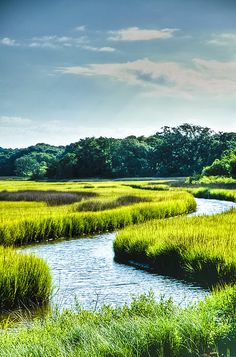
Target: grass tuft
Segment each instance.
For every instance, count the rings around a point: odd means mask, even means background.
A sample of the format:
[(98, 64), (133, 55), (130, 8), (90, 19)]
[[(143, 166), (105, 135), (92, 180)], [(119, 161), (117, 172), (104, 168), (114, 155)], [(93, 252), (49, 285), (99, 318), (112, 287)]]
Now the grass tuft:
[(40, 258), (33, 255), (19, 253), (11, 248), (0, 247), (0, 311), (16, 308), (36, 305), (40, 305), (48, 301), (51, 291), (51, 276), (47, 264)]

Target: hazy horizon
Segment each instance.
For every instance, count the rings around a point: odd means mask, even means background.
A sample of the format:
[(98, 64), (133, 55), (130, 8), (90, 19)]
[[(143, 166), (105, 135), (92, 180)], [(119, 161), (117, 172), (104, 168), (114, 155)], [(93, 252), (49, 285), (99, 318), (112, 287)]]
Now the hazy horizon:
[(136, 0), (126, 1), (92, 0), (84, 1), (66, 0), (33, 2), (25, 0), (20, 2), (3, 0), (0, 4), (0, 125), (1, 136), (0, 146), (6, 148), (25, 147), (41, 142), (54, 145), (65, 145), (85, 137), (94, 136), (118, 137), (123, 138), (130, 135), (153, 135), (164, 126), (176, 126), (185, 123), (209, 127), (215, 131), (236, 131), (235, 111), (236, 107), (236, 57), (235, 53), (236, 37), (236, 5), (235, 1), (201, 0)]
[[(57, 143), (59, 144), (54, 143), (41, 141), (37, 141), (31, 144), (27, 145), (21, 144), (23, 145), (15, 146), (1, 146), (0, 144), (0, 147), (7, 149), (15, 149), (20, 148), (18, 149), (26, 148), (30, 146), (34, 146), (38, 144), (46, 144), (54, 146), (66, 146), (70, 144), (72, 144), (79, 141), (80, 139), (84, 139), (88, 137), (93, 137), (97, 138), (102, 137), (119, 139), (123, 139), (129, 136), (137, 136), (135, 137), (143, 136), (147, 137), (155, 134), (160, 131), (161, 131), (161, 128), (159, 128), (159, 130), (154, 131), (156, 132), (149, 133), (146, 135), (140, 132), (137, 135), (133, 133), (128, 134), (123, 136), (119, 135), (87, 135), (79, 137), (76, 140), (68, 142), (66, 140), (64, 144), (62, 143)], [(195, 125), (192, 123), (181, 123), (178, 125), (188, 124)], [(221, 132), (210, 128), (211, 129), (215, 132)], [(233, 132), (229, 130), (227, 131), (221, 131), (224, 132)]]

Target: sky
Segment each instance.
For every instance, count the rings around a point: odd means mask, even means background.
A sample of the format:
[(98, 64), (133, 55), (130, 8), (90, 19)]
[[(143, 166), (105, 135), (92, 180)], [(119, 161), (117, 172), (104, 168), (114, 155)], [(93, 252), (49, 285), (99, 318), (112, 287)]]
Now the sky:
[(102, 136), (125, 137), (129, 135), (152, 135), (165, 126), (176, 126), (187, 122), (196, 125), (207, 126), (216, 131), (236, 131), (236, 1), (232, 0), (45, 0), (0, 0), (0, 147), (24, 147), (41, 142), (57, 145), (65, 145), (88, 136)]

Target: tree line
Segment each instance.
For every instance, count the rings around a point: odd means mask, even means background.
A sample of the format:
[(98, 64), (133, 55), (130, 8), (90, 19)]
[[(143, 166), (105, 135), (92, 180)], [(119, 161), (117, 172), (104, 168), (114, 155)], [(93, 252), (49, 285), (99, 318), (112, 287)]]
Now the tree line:
[(5, 149), (0, 147), (0, 176), (23, 176), (35, 179), (41, 179), (45, 178), (52, 179), (88, 178), (144, 177), (151, 176), (189, 176), (201, 173), (204, 167), (209, 166), (226, 152), (236, 151), (236, 133), (220, 132), (215, 132), (209, 128), (188, 124), (184, 124), (176, 127), (165, 126), (158, 132), (151, 136), (129, 136), (123, 139), (100, 137), (88, 137), (66, 146), (54, 146), (46, 144), (39, 144), (23, 149)]

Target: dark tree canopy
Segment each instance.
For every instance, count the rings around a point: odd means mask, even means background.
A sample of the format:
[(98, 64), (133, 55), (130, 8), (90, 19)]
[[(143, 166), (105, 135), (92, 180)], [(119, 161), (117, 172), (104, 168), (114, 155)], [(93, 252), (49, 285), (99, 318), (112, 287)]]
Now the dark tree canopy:
[[(158, 133), (148, 137), (142, 136), (130, 136), (123, 139), (118, 139), (102, 137), (97, 138), (93, 137), (82, 139), (65, 147), (57, 147), (42, 143), (23, 149), (8, 149), (0, 148), (0, 176), (11, 176), (16, 175), (37, 178), (79, 178), (98, 177), (102, 178), (123, 177), (168, 176), (187, 176), (202, 172), (204, 167), (212, 167), (212, 169), (205, 169), (205, 173), (214, 172), (222, 172), (217, 168), (220, 164), (217, 160), (226, 152), (233, 152), (236, 148), (236, 133), (215, 132), (208, 128), (189, 124), (185, 124), (175, 127), (164, 126)], [(231, 171), (235, 173), (235, 163), (231, 162)]]

